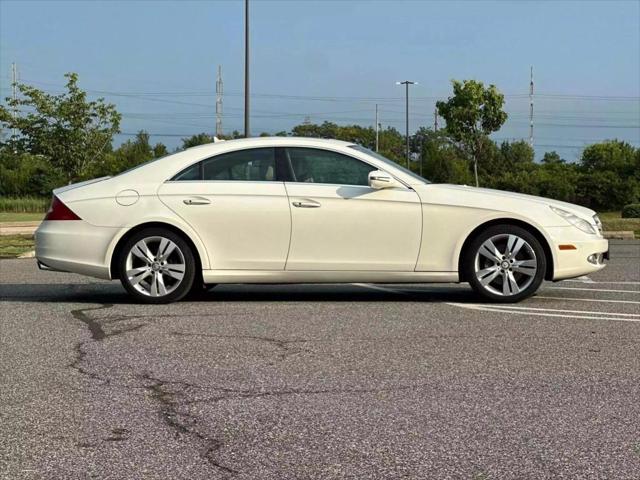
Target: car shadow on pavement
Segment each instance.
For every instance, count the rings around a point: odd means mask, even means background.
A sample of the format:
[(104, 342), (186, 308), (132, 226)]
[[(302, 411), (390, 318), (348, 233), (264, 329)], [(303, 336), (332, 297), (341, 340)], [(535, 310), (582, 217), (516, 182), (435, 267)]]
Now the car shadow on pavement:
[[(467, 285), (419, 285), (383, 287), (371, 287), (347, 284), (328, 284), (316, 285), (306, 284), (304, 285), (221, 285), (209, 290), (190, 294), (180, 303), (219, 302), (423, 302), (429, 303), (452, 302), (468, 303), (480, 301)], [(118, 283), (97, 282), (92, 283), (58, 284), (0, 284), (0, 300), (5, 301), (43, 303), (47, 302), (96, 304), (100, 303), (117, 304), (131, 304), (135, 303)]]

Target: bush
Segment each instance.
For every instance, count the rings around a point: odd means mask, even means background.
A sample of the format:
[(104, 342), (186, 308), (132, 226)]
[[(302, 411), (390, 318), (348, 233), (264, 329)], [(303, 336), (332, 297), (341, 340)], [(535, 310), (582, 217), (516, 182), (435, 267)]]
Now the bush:
[(51, 202), (50, 198), (28, 197), (0, 197), (0, 212), (23, 213), (43, 213), (47, 211)]
[(623, 218), (640, 218), (640, 203), (636, 203), (632, 204), (629, 204), (623, 207), (621, 214), (622, 219)]

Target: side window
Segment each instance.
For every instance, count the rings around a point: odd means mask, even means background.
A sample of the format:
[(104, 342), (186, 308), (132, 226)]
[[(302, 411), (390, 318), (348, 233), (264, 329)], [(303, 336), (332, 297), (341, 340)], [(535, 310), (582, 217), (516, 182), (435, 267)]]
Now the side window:
[(174, 181), (182, 181), (197, 180), (201, 180), (201, 161), (184, 170), (175, 176), (170, 180)]
[(219, 155), (203, 161), (203, 180), (209, 180), (261, 181), (275, 181), (275, 156), (273, 148), (257, 148), (237, 151)]
[(274, 148), (258, 148), (237, 151), (219, 155), (199, 162), (183, 170), (170, 180), (174, 181), (203, 180), (266, 181), (275, 181), (275, 155)]
[(368, 185), (368, 173), (376, 169), (369, 164), (343, 154), (330, 151), (311, 148), (287, 148), (286, 150), (293, 174), (293, 181), (300, 182), (351, 185)]

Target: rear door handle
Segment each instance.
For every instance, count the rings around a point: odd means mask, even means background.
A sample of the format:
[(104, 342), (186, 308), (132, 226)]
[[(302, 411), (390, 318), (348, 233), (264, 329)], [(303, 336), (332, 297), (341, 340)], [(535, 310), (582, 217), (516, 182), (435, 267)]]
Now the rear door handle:
[(193, 198), (188, 198), (183, 200), (184, 205), (204, 205), (209, 204), (212, 202), (208, 199), (203, 197), (191, 197)]
[(312, 200), (305, 200), (301, 201), (293, 201), (292, 203), (294, 207), (303, 208), (318, 208), (322, 205), (321, 204)]

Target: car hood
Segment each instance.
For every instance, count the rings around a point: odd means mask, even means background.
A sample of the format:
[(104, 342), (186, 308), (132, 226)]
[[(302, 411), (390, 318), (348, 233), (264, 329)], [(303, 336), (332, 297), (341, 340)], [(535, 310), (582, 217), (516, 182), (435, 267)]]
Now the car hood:
[(464, 197), (470, 195), (476, 197), (482, 197), (487, 201), (490, 197), (500, 205), (508, 204), (509, 200), (517, 202), (517, 206), (521, 206), (523, 202), (530, 202), (539, 205), (543, 205), (552, 206), (566, 210), (583, 218), (590, 220), (596, 212), (588, 208), (569, 203), (537, 196), (498, 190), (485, 188), (481, 188), (463, 185), (441, 184), (431, 184), (426, 188), (435, 188)]

